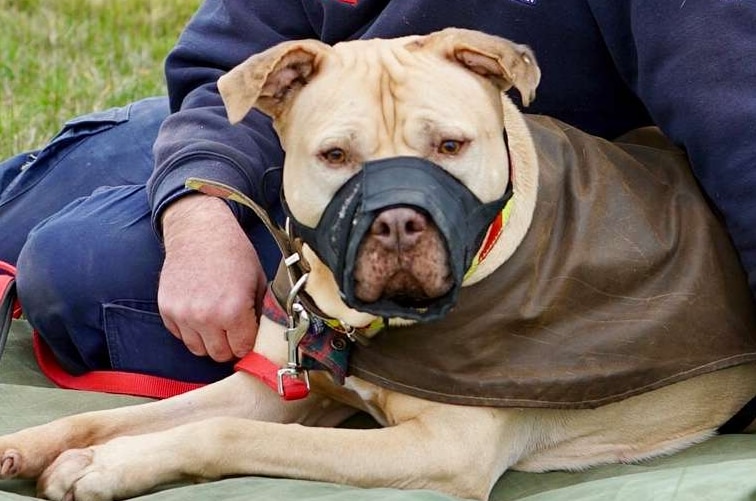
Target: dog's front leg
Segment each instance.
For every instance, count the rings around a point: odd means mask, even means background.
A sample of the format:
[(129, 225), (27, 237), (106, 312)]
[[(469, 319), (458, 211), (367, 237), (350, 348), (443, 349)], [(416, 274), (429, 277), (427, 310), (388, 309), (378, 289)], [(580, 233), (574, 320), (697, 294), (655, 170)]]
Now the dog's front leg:
[(40, 483), (40, 492), (51, 499), (102, 500), (133, 496), (165, 483), (185, 479), (215, 479), (231, 475), (265, 475), (342, 483), (362, 487), (389, 487), (438, 490), (466, 498), (485, 499), (496, 480), (507, 467), (515, 462), (529, 445), (527, 423), (520, 421), (515, 413), (421, 403), (425, 408), (413, 418), (383, 429), (360, 430), (306, 427), (295, 424), (277, 424), (234, 418), (218, 418), (189, 424), (154, 434), (120, 438), (102, 445), (63, 454), (45, 473)]
[[(19, 477), (24, 478), (36, 478), (60, 454), (69, 449), (77, 449), (106, 442), (118, 436), (150, 433), (187, 423), (219, 416), (231, 416), (284, 423), (297, 422), (329, 426), (336, 424), (347, 415), (341, 407), (315, 395), (296, 402), (285, 402), (259, 380), (243, 373), (237, 373), (217, 383), (168, 399), (135, 406), (85, 413), (59, 419), (53, 422), (0, 437), (0, 479)], [(279, 361), (286, 360), (286, 346), (283, 340), (283, 328), (262, 317), (258, 335), (256, 349)]]
[(172, 398), (140, 405), (85, 413), (62, 418), (50, 423), (22, 430), (12, 434), (0, 437), (0, 479), (17, 477), (26, 478), (36, 478), (58, 455), (67, 450), (103, 443), (119, 436), (148, 433), (191, 422), (217, 416), (236, 416), (268, 421), (332, 425), (344, 416), (336, 404), (327, 406), (319, 396), (313, 395), (302, 401), (286, 402), (255, 378), (242, 373), (238, 373), (212, 385)]

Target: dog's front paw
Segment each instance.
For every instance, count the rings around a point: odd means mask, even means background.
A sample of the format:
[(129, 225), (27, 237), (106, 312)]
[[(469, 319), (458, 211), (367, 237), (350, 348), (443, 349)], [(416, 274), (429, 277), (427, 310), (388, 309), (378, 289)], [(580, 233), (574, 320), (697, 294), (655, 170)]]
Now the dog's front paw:
[(116, 495), (113, 483), (112, 470), (101, 466), (96, 462), (97, 446), (83, 449), (73, 449), (65, 451), (44, 471), (38, 482), (38, 496), (47, 499), (58, 501), (106, 501), (114, 499)]
[(180, 470), (175, 467), (173, 449), (163, 450), (155, 440), (160, 434), (118, 437), (106, 443), (85, 448), (67, 450), (60, 454), (42, 474), (38, 482), (38, 494), (42, 497), (53, 500), (76, 501), (103, 501), (133, 497), (148, 491), (157, 485), (180, 477)]

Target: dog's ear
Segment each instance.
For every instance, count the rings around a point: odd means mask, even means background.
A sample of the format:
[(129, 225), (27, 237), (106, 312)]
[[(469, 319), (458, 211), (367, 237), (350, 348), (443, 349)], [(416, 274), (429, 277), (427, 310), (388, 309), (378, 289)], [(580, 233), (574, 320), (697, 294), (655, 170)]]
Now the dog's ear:
[(535, 97), (535, 92), (541, 77), (541, 73), (533, 53), (528, 46), (516, 44), (503, 38), (476, 31), (456, 28), (448, 28), (413, 41), (408, 48), (432, 50), (451, 60), (461, 64), (471, 71), (488, 78), (504, 91), (514, 86), (520, 93), (523, 105), (527, 106)]
[(241, 121), (253, 107), (274, 118), (280, 114), (299, 89), (315, 76), (320, 60), (330, 47), (318, 40), (301, 40), (281, 43), (251, 57), (221, 77), (217, 83), (219, 91), (224, 102), (229, 120), (233, 123)]

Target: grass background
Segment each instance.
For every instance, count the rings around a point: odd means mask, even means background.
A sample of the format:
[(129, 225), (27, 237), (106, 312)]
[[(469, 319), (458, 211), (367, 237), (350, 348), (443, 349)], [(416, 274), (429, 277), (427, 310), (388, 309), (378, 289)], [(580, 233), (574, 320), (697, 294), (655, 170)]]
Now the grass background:
[(0, 0), (0, 160), (23, 151), (41, 146), (58, 130), (63, 121), (87, 112), (123, 104), (147, 96), (165, 94), (163, 61), (182, 29), (199, 5), (201, 0)]

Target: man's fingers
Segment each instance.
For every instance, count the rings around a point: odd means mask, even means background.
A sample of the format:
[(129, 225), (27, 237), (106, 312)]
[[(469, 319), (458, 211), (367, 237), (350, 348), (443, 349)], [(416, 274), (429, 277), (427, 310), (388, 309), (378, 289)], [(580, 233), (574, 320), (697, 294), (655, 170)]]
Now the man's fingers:
[(208, 356), (217, 362), (226, 362), (234, 358), (234, 354), (227, 338), (227, 333), (221, 329), (209, 330), (206, 328), (201, 334), (202, 340)]
[(227, 338), (229, 346), (233, 353), (237, 358), (241, 358), (251, 351), (254, 346), (258, 328), (258, 320), (255, 311), (250, 309), (246, 313), (243, 319), (227, 330)]
[(235, 357), (239, 358), (247, 353), (252, 347), (257, 329), (257, 321), (254, 315), (254, 311), (250, 311), (244, 321), (237, 324), (246, 326), (227, 331), (218, 326), (199, 325), (195, 328), (185, 324), (180, 325), (169, 318), (163, 318), (164, 325), (172, 334), (183, 342), (191, 353), (197, 356), (208, 356), (218, 362), (227, 362)]
[(181, 332), (179, 326), (169, 318), (161, 315), (164, 324), (168, 331), (175, 337), (182, 340)]
[(183, 342), (189, 351), (196, 356), (204, 356), (208, 354), (204, 341), (197, 331), (185, 325), (183, 326), (179, 325), (168, 317), (164, 316), (162, 318), (165, 326), (170, 333)]
[(204, 356), (209, 354), (204, 343), (203, 339), (198, 332), (188, 327), (185, 326), (181, 328), (179, 337), (184, 343), (189, 351), (196, 356)]

